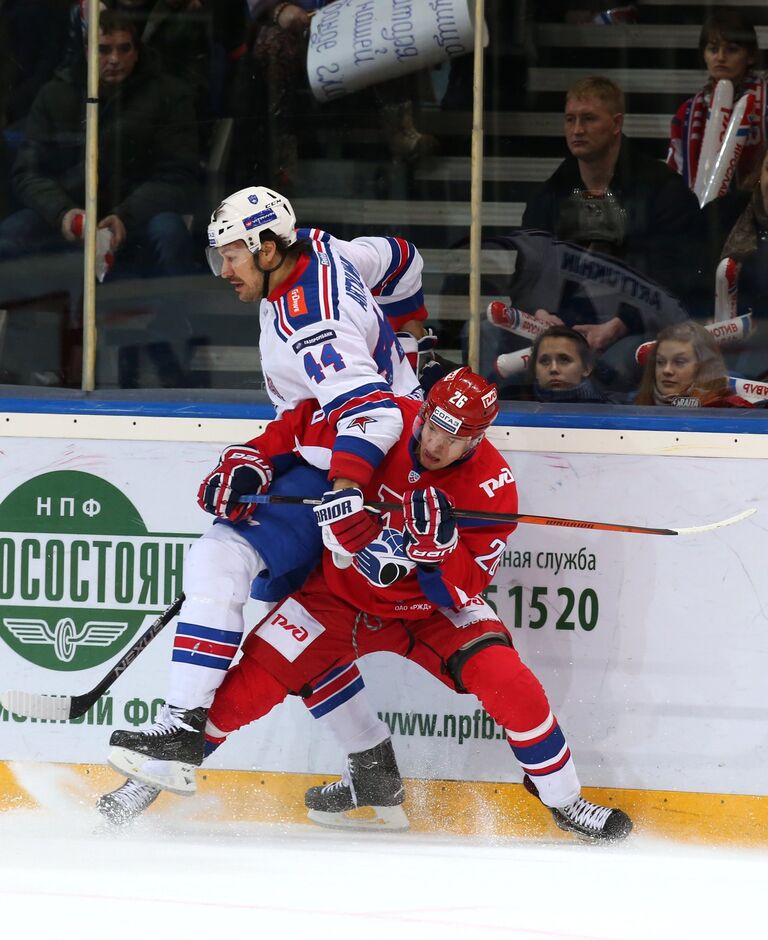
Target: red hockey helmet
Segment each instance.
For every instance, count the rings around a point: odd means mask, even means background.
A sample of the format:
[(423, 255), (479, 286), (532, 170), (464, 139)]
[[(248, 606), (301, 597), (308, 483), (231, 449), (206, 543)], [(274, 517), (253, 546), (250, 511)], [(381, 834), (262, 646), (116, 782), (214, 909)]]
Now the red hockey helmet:
[(433, 385), (420, 412), (414, 430), (418, 438), (424, 422), (428, 420), (441, 429), (459, 438), (469, 439), (473, 444), (479, 443), (488, 427), (492, 424), (498, 413), (498, 396), (496, 386), (475, 373), (468, 367), (462, 367), (448, 374)]

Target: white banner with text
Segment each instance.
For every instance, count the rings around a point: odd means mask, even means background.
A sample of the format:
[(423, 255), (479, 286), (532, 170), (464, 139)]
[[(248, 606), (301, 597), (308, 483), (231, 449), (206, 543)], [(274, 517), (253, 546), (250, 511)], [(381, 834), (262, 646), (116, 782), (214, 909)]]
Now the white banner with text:
[[(675, 529), (709, 523), (754, 506), (758, 513), (737, 525), (691, 536), (655, 536), (521, 525), (512, 536), (487, 596), (507, 624), (522, 656), (542, 682), (567, 735), (584, 785), (764, 794), (768, 746), (768, 581), (764, 573), (768, 512), (762, 460), (572, 454), (509, 453), (508, 460), (518, 483), (521, 512)], [(142, 631), (181, 591), (185, 552), (212, 521), (194, 501), (199, 482), (216, 462), (221, 447), (209, 444), (3, 438), (0, 492), (0, 688), (75, 695), (91, 689)], [(500, 729), (471, 696), (454, 694), (413, 665), (384, 653), (360, 662), (373, 704), (390, 726), (404, 776), (516, 782), (521, 776)], [(49, 724), (0, 712), (0, 759), (99, 762), (105, 758), (112, 729), (148, 725), (163, 700), (173, 632), (171, 625), (140, 656), (81, 721)], [(298, 698), (291, 698), (258, 723), (234, 735), (211, 759), (211, 767), (325, 773), (342, 769), (343, 754)], [(263, 609), (251, 602), (246, 614), (255, 623)]]

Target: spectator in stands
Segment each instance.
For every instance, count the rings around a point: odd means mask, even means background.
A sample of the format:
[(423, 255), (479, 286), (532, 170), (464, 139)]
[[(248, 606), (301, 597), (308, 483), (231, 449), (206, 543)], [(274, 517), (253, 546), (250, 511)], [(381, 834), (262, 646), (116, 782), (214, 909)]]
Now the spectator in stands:
[(752, 190), (749, 202), (728, 236), (721, 254), (721, 258), (732, 258), (741, 264), (738, 281), (739, 311), (744, 312), (750, 307), (756, 317), (768, 318), (768, 152), (766, 152), (761, 163), (759, 179)]
[(604, 402), (609, 399), (593, 384), (594, 354), (583, 335), (567, 327), (555, 325), (549, 328), (536, 339), (532, 347), (528, 370), (533, 395), (536, 400), (544, 402)]
[(107, 0), (108, 7), (124, 12), (136, 22), (138, 35), (143, 48), (153, 50), (158, 56), (160, 66), (164, 72), (181, 80), (193, 93), (197, 116), (208, 116), (210, 109), (209, 94), (213, 7), (198, 0)]
[(33, 100), (44, 83), (48, 81), (61, 61), (66, 44), (67, 30), (67, 3), (59, 0), (0, 0), (0, 220), (14, 207), (10, 185), (11, 167), (23, 138), (23, 126)]
[(668, 405), (680, 407), (752, 407), (751, 404), (729, 390), (725, 364), (719, 349), (710, 333), (698, 323), (689, 321), (668, 327), (659, 333), (655, 347), (649, 353), (635, 404), (646, 405)]
[[(112, 251), (119, 252), (116, 267), (128, 271), (131, 263), (143, 273), (182, 274), (193, 268), (194, 248), (182, 215), (194, 211), (197, 196), (198, 152), (194, 112), (189, 91), (174, 78), (161, 72), (140, 46), (133, 23), (119, 12), (107, 11), (101, 15), (99, 37), (100, 114), (99, 121), (99, 227), (110, 230)], [(14, 191), (25, 207), (7, 218), (0, 226), (0, 258), (14, 257), (35, 250), (62, 248), (82, 238), (85, 173), (83, 108), (86, 94), (86, 79), (83, 63), (75, 62), (61, 69), (36, 97), (27, 123), (26, 137), (13, 170)]]
[(760, 53), (755, 29), (741, 11), (732, 8), (716, 7), (711, 10), (702, 27), (699, 39), (699, 49), (707, 70), (707, 82), (698, 93), (681, 104), (672, 120), (667, 164), (682, 177), (686, 184), (692, 189), (695, 181), (704, 131), (715, 85), (719, 80), (729, 80), (733, 85), (733, 98), (734, 104), (746, 94), (754, 95), (757, 103), (750, 119), (750, 133), (738, 161), (732, 182), (735, 187), (745, 182), (750, 189), (766, 143), (766, 124), (768, 120), (768, 97), (765, 77), (757, 70)]
[[(307, 36), (312, 12), (326, 6), (329, 0), (249, 0), (253, 18), (252, 54), (262, 64), (266, 81), (272, 145), (272, 175), (277, 186), (284, 190), (295, 182), (298, 167), (297, 146), (297, 129), (300, 117), (296, 104), (296, 93), (307, 86), (306, 63)], [(414, 161), (433, 152), (438, 144), (433, 137), (419, 132), (414, 123), (414, 109), (410, 76), (377, 85), (374, 90), (382, 128), (393, 158)]]
[(759, 179), (752, 191), (747, 205), (729, 234), (722, 249), (721, 258), (732, 258), (739, 266), (736, 285), (737, 289), (738, 313), (752, 312), (754, 331), (745, 349), (729, 359), (738, 373), (754, 378), (764, 378), (768, 372), (768, 151), (762, 159)]
[[(0, 28), (6, 35), (7, 47), (2, 66), (7, 87), (7, 95), (5, 103), (5, 117), (7, 125), (16, 130), (27, 114), (36, 95), (44, 83), (49, 80), (61, 60), (67, 36), (68, 10), (62, 0), (5, 0), (0, 6), (2, 21)], [(0, 126), (4, 123), (0, 115)]]
[(701, 29), (699, 47), (708, 75), (707, 82), (699, 92), (680, 106), (672, 120), (667, 163), (693, 190), (699, 165), (699, 158), (707, 117), (716, 83), (721, 80), (729, 80), (733, 85), (734, 104), (747, 94), (755, 96), (755, 106), (749, 118), (749, 133), (725, 194), (708, 202), (701, 212), (701, 288), (704, 300), (699, 304), (702, 315), (709, 315), (714, 289), (715, 270), (725, 238), (748, 203), (757, 176), (765, 144), (768, 119), (768, 89), (765, 78), (759, 70), (760, 52), (755, 28), (741, 10), (716, 6), (709, 13)]
[[(591, 250), (610, 255), (682, 299), (696, 284), (696, 269), (689, 259), (697, 228), (698, 207), (696, 199), (678, 176), (657, 160), (643, 155), (622, 133), (625, 106), (623, 91), (612, 81), (599, 75), (578, 80), (567, 90), (565, 110), (565, 137), (569, 155), (526, 205), (522, 221), (525, 230), (541, 230)], [(539, 307), (534, 314), (546, 323), (570, 325), (583, 334), (591, 348), (615, 371), (615, 387), (630, 388), (636, 383), (634, 351), (643, 338), (644, 324), (631, 305), (621, 304), (614, 314), (589, 318), (582, 300), (564, 285), (563, 294), (553, 308)]]

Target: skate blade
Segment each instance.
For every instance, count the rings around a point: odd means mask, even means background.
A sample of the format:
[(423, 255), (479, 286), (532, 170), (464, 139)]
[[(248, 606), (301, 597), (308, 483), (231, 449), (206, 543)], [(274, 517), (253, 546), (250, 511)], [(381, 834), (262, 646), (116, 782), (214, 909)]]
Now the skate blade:
[(196, 791), (195, 766), (175, 761), (159, 761), (125, 748), (114, 747), (106, 760), (114, 769), (128, 777), (150, 784), (179, 795), (193, 795)]
[(611, 846), (625, 840), (628, 834), (616, 836), (605, 836), (597, 834), (593, 835), (584, 833), (567, 825), (561, 824), (556, 821), (559, 829), (567, 833), (577, 842), (584, 845), (605, 846)]
[(308, 818), (313, 822), (321, 826), (332, 829), (390, 831), (404, 831), (409, 829), (409, 822), (402, 805), (386, 807), (367, 807), (351, 811), (347, 813), (334, 813), (308, 809)]

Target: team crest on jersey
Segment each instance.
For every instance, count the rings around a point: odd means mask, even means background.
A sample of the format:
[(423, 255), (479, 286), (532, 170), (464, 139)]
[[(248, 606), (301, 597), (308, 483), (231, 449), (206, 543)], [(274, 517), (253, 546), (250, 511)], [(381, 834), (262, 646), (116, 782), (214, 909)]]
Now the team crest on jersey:
[(415, 483), (419, 481), (421, 474), (417, 471), (412, 469), (408, 475), (408, 483)]
[(365, 434), (368, 423), (376, 423), (376, 419), (365, 415), (359, 415), (352, 419), (347, 426), (347, 430), (354, 428), (358, 428)]
[(286, 295), (286, 303), (289, 316), (298, 316), (306, 314), (308, 311), (303, 287), (295, 287)]

